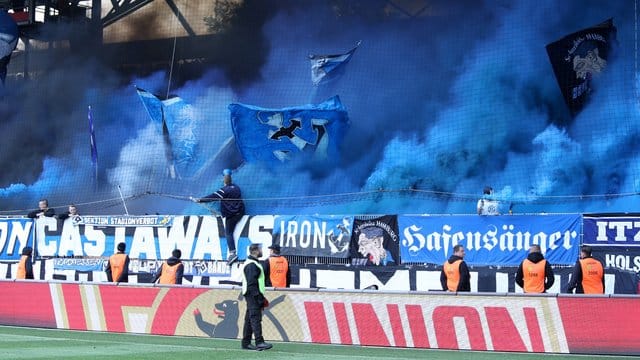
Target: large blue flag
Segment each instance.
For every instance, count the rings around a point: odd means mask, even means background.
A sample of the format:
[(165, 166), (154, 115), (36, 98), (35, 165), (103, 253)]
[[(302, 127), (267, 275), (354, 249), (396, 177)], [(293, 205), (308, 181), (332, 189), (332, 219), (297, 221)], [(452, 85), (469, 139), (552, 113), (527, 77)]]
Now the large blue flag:
[(324, 80), (332, 78), (341, 73), (343, 68), (349, 61), (361, 43), (360, 40), (353, 49), (346, 53), (334, 55), (308, 55), (311, 63), (311, 75), (313, 84), (317, 85)]
[(337, 95), (322, 103), (279, 109), (267, 109), (245, 104), (234, 103), (229, 105), (231, 116), (231, 123), (237, 146), (245, 161), (284, 161), (299, 153), (310, 153), (316, 159), (321, 160), (334, 158), (339, 155), (338, 148), (348, 126), (348, 114)]
[(204, 162), (203, 156), (198, 156), (197, 121), (191, 116), (190, 105), (181, 98), (176, 96), (172, 96), (167, 99), (162, 100), (153, 94), (140, 88), (135, 88), (149, 115), (162, 135), (165, 149), (165, 156), (169, 169), (169, 174), (171, 178), (182, 177), (191, 177), (203, 166)]

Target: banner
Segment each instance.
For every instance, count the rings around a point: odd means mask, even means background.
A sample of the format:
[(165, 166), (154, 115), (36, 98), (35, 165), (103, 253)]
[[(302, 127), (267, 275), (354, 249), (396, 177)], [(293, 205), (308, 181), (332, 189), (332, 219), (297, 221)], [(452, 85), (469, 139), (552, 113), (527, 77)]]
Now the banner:
[(573, 265), (578, 258), (580, 235), (580, 215), (552, 215), (536, 216), (532, 215), (478, 216), (399, 216), (399, 228), (401, 233), (400, 252), (402, 263), (422, 263), (443, 264), (452, 254), (452, 247), (457, 244), (464, 245), (466, 252), (465, 261), (470, 265), (484, 265), (517, 266), (526, 258), (530, 246), (535, 244), (540, 245), (542, 252), (550, 263), (556, 265)]
[[(127, 245), (125, 250), (131, 258), (150, 259), (167, 259), (176, 247), (181, 250), (185, 258), (208, 259), (222, 259), (223, 250), (220, 239), (225, 237), (221, 218), (210, 216), (178, 216), (174, 218), (158, 216), (144, 217), (113, 217), (83, 216), (81, 222), (74, 218), (69, 218), (63, 221), (55, 218), (42, 218), (35, 220), (36, 228), (36, 242), (35, 249), (38, 257), (107, 257), (116, 252), (117, 243), (123, 242)], [(81, 223), (85, 221), (89, 223), (104, 223), (106, 226), (86, 225)], [(159, 224), (163, 221), (174, 225), (170, 227)], [(132, 226), (137, 223), (146, 225)], [(224, 249), (226, 252), (226, 241)]]
[(394, 215), (388, 215), (365, 220), (361, 219), (354, 220), (350, 251), (353, 265), (385, 265), (389, 264), (396, 265), (400, 263), (398, 227), (398, 218)]
[(640, 247), (635, 247), (631, 246), (627, 247), (617, 246), (594, 246), (592, 249), (592, 256), (601, 261), (606, 269), (613, 268), (631, 272), (640, 273)]
[[(640, 355), (640, 322), (634, 320), (640, 318), (640, 309), (637, 298), (590, 297), (457, 295), (414, 293), (394, 293), (278, 290), (265, 293), (271, 305), (263, 311), (263, 334), (267, 341), (374, 346), (511, 352), (605, 354)], [(92, 331), (240, 339), (246, 302), (238, 300), (238, 289), (194, 287), (106, 286), (92, 284), (0, 281), (0, 291), (6, 299), (7, 306), (0, 307), (0, 324)], [(585, 309), (597, 309), (589, 312), (588, 326), (585, 326)]]
[(580, 111), (593, 91), (591, 82), (593, 77), (599, 75), (607, 65), (611, 46), (616, 36), (616, 29), (611, 18), (599, 24), (579, 31), (566, 36), (555, 42), (548, 44), (546, 48), (557, 81), (570, 112), (575, 115)]
[(315, 215), (317, 216), (276, 216), (274, 220), (273, 235), (273, 244), (277, 244), (281, 246), (281, 255), (295, 255), (317, 257), (324, 257), (345, 258), (349, 256), (349, 249), (351, 238), (351, 228), (353, 221), (353, 216), (333, 216), (329, 215), (325, 216)]
[(640, 216), (623, 216), (611, 217), (583, 216), (583, 243), (589, 245), (626, 246), (640, 246)]
[(15, 218), (11, 219), (0, 219), (0, 260), (18, 260), (24, 247), (29, 246), (33, 247), (33, 222), (31, 219), (23, 218)]
[(161, 215), (152, 215), (138, 216), (125, 215), (121, 216), (76, 216), (71, 220), (76, 224), (101, 226), (122, 227), (136, 226), (171, 227), (173, 224), (173, 220), (176, 216)]
[(327, 160), (336, 158), (339, 154), (339, 145), (342, 141), (348, 127), (348, 113), (338, 97), (335, 96), (319, 104), (312, 104), (280, 109), (269, 109), (237, 103), (230, 104), (229, 109), (231, 117), (231, 123), (237, 146), (245, 161), (262, 161), (274, 163), (288, 160), (297, 154), (305, 153), (314, 159)]

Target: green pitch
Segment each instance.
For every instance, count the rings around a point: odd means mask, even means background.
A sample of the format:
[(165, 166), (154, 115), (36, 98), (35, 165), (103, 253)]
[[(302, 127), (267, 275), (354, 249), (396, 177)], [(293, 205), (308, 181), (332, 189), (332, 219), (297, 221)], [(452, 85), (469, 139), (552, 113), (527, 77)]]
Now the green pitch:
[[(274, 343), (274, 349), (260, 352), (240, 350), (240, 340), (230, 340), (186, 337), (120, 334), (97, 332), (85, 332), (0, 326), (0, 359), (154, 359), (263, 359), (326, 359), (330, 360), (349, 359), (449, 359), (453, 360), (536, 359), (542, 356), (553, 360), (572, 359), (591, 359), (595, 356), (500, 353), (386, 348), (351, 346), (317, 345), (298, 343)], [(627, 356), (597, 356), (598, 360), (614, 359), (619, 360), (633, 359)]]

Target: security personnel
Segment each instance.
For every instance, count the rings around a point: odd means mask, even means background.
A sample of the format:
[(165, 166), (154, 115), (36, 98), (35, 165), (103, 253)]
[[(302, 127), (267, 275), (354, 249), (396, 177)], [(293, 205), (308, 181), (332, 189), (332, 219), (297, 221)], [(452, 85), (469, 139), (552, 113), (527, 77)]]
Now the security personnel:
[(470, 292), (470, 274), (467, 266), (463, 259), (465, 255), (465, 248), (461, 245), (455, 245), (453, 248), (453, 255), (443, 264), (443, 268), (441, 272), (440, 280), (443, 291), (460, 292)]
[(516, 275), (515, 282), (523, 289), (525, 293), (543, 293), (553, 286), (554, 280), (555, 282), (553, 271), (549, 263), (544, 258), (539, 245), (531, 245), (527, 258), (523, 261), (519, 267)]
[(154, 283), (159, 280), (159, 284), (182, 284), (183, 273), (184, 271), (184, 266), (180, 259), (181, 255), (181, 251), (178, 249), (174, 249), (172, 252), (172, 256), (165, 261), (160, 268), (153, 278), (152, 283)]
[[(251, 244), (249, 248), (249, 255), (242, 270), (243, 277), (242, 286), (242, 293), (246, 302), (246, 308), (243, 331), (243, 336), (241, 342), (241, 348), (249, 350), (264, 350), (272, 348), (271, 344), (265, 342), (262, 333), (262, 313), (264, 308), (268, 306), (268, 302), (265, 296), (265, 274), (262, 266), (258, 260), (262, 255), (262, 249), (260, 244)], [(255, 346), (251, 344), (252, 334), (255, 339)]]
[(109, 259), (105, 271), (109, 282), (128, 282), (128, 278), (129, 258), (125, 252), (126, 248), (126, 244), (122, 242), (117, 245), (117, 253), (112, 255)]
[(600, 261), (592, 257), (592, 250), (590, 246), (584, 244), (581, 248), (580, 258), (576, 263), (573, 270), (572, 276), (567, 288), (567, 293), (573, 293), (574, 288), (577, 294), (604, 294), (604, 267)]
[(284, 288), (290, 286), (290, 273), (288, 261), (284, 256), (280, 255), (281, 249), (280, 245), (274, 244), (269, 247), (271, 251), (270, 256), (264, 264), (263, 266), (266, 280), (265, 279), (266, 286)]
[(32, 264), (31, 258), (32, 254), (32, 248), (27, 246), (27, 247), (23, 248), (17, 270), (16, 279), (34, 279)]

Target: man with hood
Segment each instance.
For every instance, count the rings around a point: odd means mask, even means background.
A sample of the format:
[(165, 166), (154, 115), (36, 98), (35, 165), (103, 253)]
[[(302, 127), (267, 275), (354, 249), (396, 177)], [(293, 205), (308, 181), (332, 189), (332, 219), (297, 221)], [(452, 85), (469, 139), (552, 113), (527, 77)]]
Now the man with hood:
[(546, 260), (541, 252), (541, 249), (539, 245), (531, 245), (527, 258), (523, 261), (519, 267), (516, 275), (515, 282), (523, 289), (525, 293), (543, 293), (553, 286), (555, 280), (553, 271), (550, 265)]
[(184, 271), (184, 266), (180, 260), (181, 256), (181, 251), (178, 249), (174, 249), (172, 252), (172, 256), (165, 261), (159, 269), (153, 278), (152, 283), (154, 283), (159, 280), (159, 284), (182, 284), (182, 280)]
[(34, 279), (34, 277), (31, 256), (32, 258), (32, 248), (28, 246), (22, 249), (21, 257), (18, 266), (17, 270), (16, 279)]
[(468, 292), (471, 290), (470, 283), (470, 273), (468, 268), (463, 259), (465, 255), (465, 250), (463, 246), (458, 244), (453, 247), (453, 255), (443, 264), (443, 268), (441, 272), (440, 280), (443, 291), (460, 292)]
[(108, 259), (105, 271), (109, 282), (128, 282), (128, 270), (130, 261), (129, 257), (125, 252), (126, 248), (126, 244), (124, 242), (120, 242), (117, 246), (117, 253), (114, 254)]

